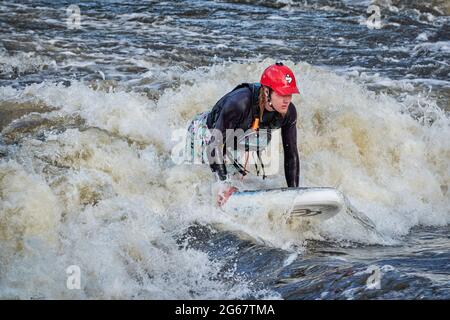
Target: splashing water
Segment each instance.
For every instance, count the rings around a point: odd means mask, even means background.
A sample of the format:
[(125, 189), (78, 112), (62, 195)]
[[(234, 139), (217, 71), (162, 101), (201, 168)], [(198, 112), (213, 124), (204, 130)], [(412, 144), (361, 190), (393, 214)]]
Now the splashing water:
[[(3, 45), (10, 53), (0, 50), (1, 87), (0, 94), (0, 298), (209, 299), (278, 298), (446, 298), (450, 297), (448, 231), (450, 219), (448, 186), (450, 182), (450, 129), (448, 111), (431, 96), (424, 95), (422, 89), (394, 80), (357, 71), (353, 73), (298, 61), (299, 46), (287, 47), (284, 62), (296, 72), (301, 94), (292, 99), (298, 111), (298, 145), (301, 162), (301, 186), (335, 186), (347, 197), (347, 210), (323, 223), (294, 225), (269, 218), (239, 220), (211, 206), (211, 183), (213, 179), (208, 166), (178, 165), (172, 161), (172, 151), (180, 142), (171, 138), (175, 130), (184, 129), (195, 114), (210, 109), (219, 98), (241, 82), (256, 82), (264, 68), (275, 60), (252, 56), (244, 61), (207, 60), (220, 50), (185, 46), (204, 55), (189, 55), (177, 65), (168, 63), (179, 53), (171, 50), (168, 61), (137, 50), (125, 63), (120, 50), (125, 45), (117, 43), (109, 58), (118, 63), (99, 69), (100, 61), (109, 57), (98, 55), (98, 64), (92, 63), (95, 52), (85, 57), (64, 52), (57, 44), (64, 39), (34, 41), (46, 48), (56, 47), (45, 54), (24, 54), (12, 41), (13, 31)], [(230, 6), (238, 16), (243, 7), (250, 7), (253, 15), (262, 15), (278, 27), (282, 25), (284, 15), (313, 13), (320, 17), (331, 10), (337, 16), (341, 9), (306, 8), (294, 1), (249, 3), (217, 2), (213, 6)], [(250, 186), (271, 188), (285, 186), (284, 175), (280, 172), (264, 181), (252, 177), (245, 182)], [(380, 291), (366, 289), (368, 265), (378, 265), (382, 278)], [(117, 12), (128, 33), (133, 31), (132, 24), (147, 23), (148, 15)], [(66, 269), (74, 264), (81, 270), (81, 290), (68, 290)], [(169, 15), (151, 23), (154, 30), (178, 32)], [(415, 49), (433, 51), (430, 59), (437, 59), (433, 50), (447, 50), (444, 43), (437, 49), (425, 44)], [(262, 40), (261, 50), (270, 56), (273, 39)], [(428, 42), (442, 25), (431, 21)], [(89, 30), (102, 21), (92, 18), (84, 25)], [(394, 94), (373, 88), (374, 83), (395, 90)], [(190, 25), (187, 36), (197, 37), (201, 32)], [(229, 40), (236, 58), (245, 55)], [(242, 50), (253, 51), (253, 47), (243, 40)], [(398, 79), (396, 72), (382, 76)], [(77, 50), (67, 44), (65, 51)]]

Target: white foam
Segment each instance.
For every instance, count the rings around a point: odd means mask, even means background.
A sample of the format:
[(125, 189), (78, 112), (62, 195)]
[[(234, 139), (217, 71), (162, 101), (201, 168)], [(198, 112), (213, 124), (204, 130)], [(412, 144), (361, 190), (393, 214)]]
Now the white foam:
[(0, 71), (5, 74), (12, 73), (23, 74), (37, 71), (42, 70), (43, 67), (48, 66), (52, 66), (56, 65), (56, 62), (46, 57), (40, 56), (32, 52), (26, 53), (21, 52), (14, 55), (10, 55), (5, 52), (0, 51)]
[[(51, 297), (160, 298), (244, 298), (250, 291), (248, 284), (241, 279), (229, 282), (217, 279), (221, 267), (219, 262), (210, 260), (205, 253), (194, 250), (180, 250), (173, 238), (195, 221), (245, 233), (257, 241), (301, 253), (307, 239), (328, 239), (380, 244), (380, 239), (360, 226), (350, 215), (341, 214), (319, 225), (286, 226), (280, 221), (238, 221), (211, 207), (211, 174), (208, 167), (176, 165), (170, 160), (170, 150), (177, 143), (170, 140), (172, 131), (184, 127), (197, 112), (209, 110), (219, 98), (241, 82), (256, 82), (266, 66), (274, 60), (253, 63), (218, 65), (179, 72), (180, 87), (166, 89), (155, 102), (140, 94), (118, 90), (96, 91), (77, 81), (68, 87), (46, 83), (17, 90), (8, 87), (0, 88), (0, 100), (43, 104), (60, 109), (44, 115), (48, 120), (79, 115), (86, 123), (87, 130), (69, 129), (61, 133), (48, 133), (45, 141), (26, 138), (10, 156), (12, 161), (1, 160), (0, 173), (2, 206), (17, 215), (7, 214), (2, 208), (0, 225), (5, 244), (0, 250), (3, 265), (1, 292), (7, 298), (39, 296)], [(449, 118), (433, 102), (424, 98), (428, 110), (422, 117), (433, 116), (432, 124), (415, 120), (404, 110), (415, 111), (417, 97), (411, 94), (402, 104), (387, 95), (377, 95), (351, 80), (305, 63), (295, 64), (287, 62), (296, 74), (300, 91), (293, 101), (298, 111), (298, 144), (301, 161), (301, 185), (338, 187), (357, 209), (374, 221), (377, 231), (387, 238), (398, 239), (416, 225), (444, 225), (450, 222), (449, 197), (445, 188), (450, 182), (449, 160), (450, 145)], [(81, 266), (86, 282), (81, 292), (67, 292), (65, 268), (73, 263)], [(269, 187), (284, 184), (283, 171), (258, 185)], [(29, 217), (43, 217), (41, 223), (31, 228)], [(201, 288), (192, 294), (192, 288)]]
[(421, 43), (415, 46), (413, 50), (416, 51), (420, 49), (426, 49), (432, 51), (440, 52), (444, 52), (446, 53), (450, 52), (450, 41), (439, 41), (435, 42), (427, 42)]
[(419, 34), (416, 38), (417, 40), (424, 41), (428, 41), (428, 36), (427, 32), (423, 32)]

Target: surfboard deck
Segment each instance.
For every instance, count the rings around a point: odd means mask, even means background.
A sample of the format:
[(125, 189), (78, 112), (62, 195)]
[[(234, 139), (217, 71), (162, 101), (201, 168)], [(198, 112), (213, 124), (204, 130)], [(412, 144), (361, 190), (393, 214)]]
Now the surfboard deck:
[(275, 212), (283, 214), (292, 219), (306, 219), (318, 221), (323, 221), (331, 218), (337, 214), (343, 209), (345, 203), (342, 193), (333, 187), (299, 187), (297, 188), (278, 188), (258, 190), (246, 190), (235, 192), (228, 200), (223, 209), (227, 212), (241, 215), (250, 214), (254, 214), (258, 212)]

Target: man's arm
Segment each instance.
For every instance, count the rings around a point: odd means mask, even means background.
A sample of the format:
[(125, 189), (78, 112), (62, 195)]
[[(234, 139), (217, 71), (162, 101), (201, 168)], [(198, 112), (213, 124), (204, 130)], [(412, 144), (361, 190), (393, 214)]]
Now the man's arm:
[(284, 154), (284, 166), (286, 182), (288, 187), (299, 187), (299, 178), (300, 168), (298, 151), (297, 146), (297, 130), (296, 126), (297, 120), (297, 115), (296, 110), (294, 105), (292, 103), (292, 108), (289, 112), (289, 119), (287, 119), (286, 124), (281, 128), (281, 132)]

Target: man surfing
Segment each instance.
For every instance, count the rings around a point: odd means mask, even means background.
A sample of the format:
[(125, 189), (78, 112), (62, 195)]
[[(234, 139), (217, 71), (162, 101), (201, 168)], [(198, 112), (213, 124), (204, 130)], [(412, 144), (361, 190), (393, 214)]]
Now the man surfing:
[[(259, 83), (243, 83), (238, 86), (221, 98), (209, 112), (200, 113), (192, 120), (188, 129), (189, 137), (187, 145), (189, 154), (194, 158), (196, 154), (195, 146), (200, 141), (201, 147), (199, 152), (203, 158), (203, 150), (207, 155), (207, 160), (220, 185), (217, 197), (217, 206), (223, 206), (228, 199), (237, 189), (229, 178), (229, 173), (226, 165), (227, 161), (231, 162), (236, 171), (243, 175), (248, 174), (246, 168), (248, 157), (248, 151), (252, 148), (249, 142), (256, 137), (257, 144), (256, 152), (260, 160), (259, 151), (266, 146), (260, 146), (260, 132), (266, 132), (266, 139), (269, 143), (271, 130), (280, 129), (284, 154), (284, 168), (287, 187), (298, 187), (299, 181), (299, 159), (297, 147), (297, 114), (295, 106), (291, 102), (293, 94), (299, 94), (294, 74), (291, 69), (281, 63), (277, 63), (265, 69)], [(236, 140), (244, 143), (244, 147), (247, 152), (247, 159), (244, 164), (238, 162), (232, 155), (236, 146)], [(259, 167), (264, 170), (262, 160)], [(244, 134), (236, 135), (236, 131)]]

